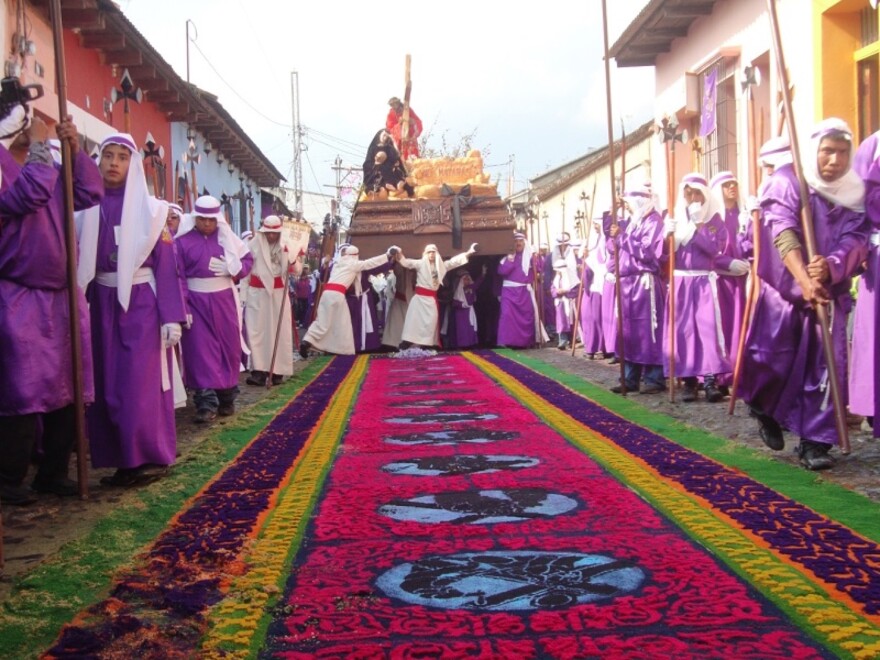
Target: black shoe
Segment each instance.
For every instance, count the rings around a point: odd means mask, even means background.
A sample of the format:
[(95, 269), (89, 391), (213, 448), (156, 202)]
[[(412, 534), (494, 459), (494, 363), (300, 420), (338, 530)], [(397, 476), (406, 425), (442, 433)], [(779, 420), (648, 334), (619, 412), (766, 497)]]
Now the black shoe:
[(777, 451), (784, 449), (785, 443), (782, 429), (776, 420), (769, 416), (750, 408), (749, 414), (759, 422), (759, 435), (766, 446), (772, 450)]
[(681, 400), (684, 402), (694, 402), (697, 398), (697, 394), (696, 387), (692, 385), (685, 385), (682, 389)]
[(53, 494), (64, 497), (77, 495), (79, 491), (77, 483), (70, 479), (66, 478), (50, 480), (35, 478), (31, 486), (32, 490), (41, 493)]
[(271, 381), (273, 386), (277, 386), (283, 383), (283, 375), (279, 375), (275, 374), (277, 375), (273, 375)]
[(641, 394), (651, 394), (660, 393), (665, 391), (665, 387), (663, 385), (655, 384), (648, 384), (641, 388)]
[(595, 358), (595, 353), (587, 353), (583, 355), (585, 356), (584, 357), (590, 360), (594, 360)]
[(217, 412), (209, 409), (205, 409), (197, 411), (194, 421), (199, 424), (211, 422), (215, 420), (217, 416)]
[(565, 342), (557, 345), (557, 349), (560, 350), (565, 350), (569, 348), (569, 346), (567, 342)]
[[(613, 393), (619, 394), (623, 393), (623, 387), (620, 385), (616, 385), (610, 388), (610, 390)], [(638, 392), (638, 385), (626, 385), (626, 389), (627, 393)]]
[(231, 416), (235, 414), (235, 407), (234, 403), (230, 403), (226, 404), (222, 404), (218, 407), (217, 414), (222, 417), (226, 417)]
[(163, 466), (156, 466), (152, 467), (143, 466), (136, 468), (120, 468), (112, 475), (100, 478), (100, 484), (104, 486), (127, 488), (146, 485), (158, 480), (167, 473), (167, 467)]
[(802, 438), (797, 448), (797, 453), (801, 463), (806, 469), (814, 471), (828, 469), (834, 466), (834, 459), (827, 453), (831, 450), (831, 445), (825, 443), (821, 443)]
[[(303, 340), (300, 345), (299, 352), (302, 358), (304, 359), (308, 358), (309, 352), (310, 347), (311, 349), (311, 344), (307, 341)], [(265, 381), (263, 384), (265, 385)]]
[(37, 499), (32, 492), (25, 488), (20, 486), (13, 486), (5, 485), (0, 487), (0, 506), (4, 505), (19, 506), (26, 506), (35, 503)]
[(252, 371), (246, 380), (246, 384), (257, 386), (265, 386), (266, 382), (267, 374), (264, 372)]
[(720, 389), (713, 384), (710, 383), (705, 386), (705, 390), (706, 398), (708, 402), (713, 403), (719, 402), (723, 400), (724, 396)]
[(607, 364), (612, 365), (616, 365), (620, 362), (617, 356), (613, 356), (608, 360)]

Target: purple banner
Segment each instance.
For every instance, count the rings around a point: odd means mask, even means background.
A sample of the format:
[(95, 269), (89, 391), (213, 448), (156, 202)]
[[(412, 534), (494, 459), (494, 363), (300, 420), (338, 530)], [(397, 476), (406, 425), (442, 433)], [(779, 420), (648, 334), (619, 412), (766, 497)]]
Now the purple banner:
[(704, 81), (704, 87), (702, 99), (700, 136), (704, 137), (715, 131), (716, 127), (716, 110), (717, 88), (717, 78), (718, 70), (717, 68), (706, 74)]

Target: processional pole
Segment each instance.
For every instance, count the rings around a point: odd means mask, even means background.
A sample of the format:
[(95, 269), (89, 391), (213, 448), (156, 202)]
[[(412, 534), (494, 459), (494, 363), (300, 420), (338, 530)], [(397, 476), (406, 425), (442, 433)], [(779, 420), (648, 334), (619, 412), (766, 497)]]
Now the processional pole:
[[(617, 205), (614, 158), (613, 121), (611, 94), (609, 47), (607, 13), (606, 0), (602, 0), (603, 31), (604, 43), (604, 59), (606, 90), (607, 127), (608, 133), (609, 171), (611, 190), (611, 203), (612, 227), (619, 227), (617, 212)], [(615, 277), (615, 296), (617, 316), (617, 352), (620, 368), (620, 380), (621, 394), (625, 396), (627, 392), (625, 378), (624, 323), (622, 308), (622, 297), (620, 277), (619, 252), (620, 245), (619, 240), (615, 237), (614, 263)]]
[[(67, 256), (67, 271), (69, 318), (74, 405), (74, 429), (77, 454), (77, 476), (80, 499), (88, 499), (88, 451), (85, 434), (84, 392), (82, 366), (82, 338), (79, 320), (79, 302), (77, 278), (77, 242), (74, 217), (73, 167), (71, 145), (67, 140), (61, 140), (62, 158), (62, 182), (64, 194), (63, 205), (65, 221), (65, 237)], [(53, 36), (59, 112), (59, 121), (64, 121), (68, 118), (66, 67), (63, 39), (63, 30), (60, 0), (52, 0), (49, 7)]]

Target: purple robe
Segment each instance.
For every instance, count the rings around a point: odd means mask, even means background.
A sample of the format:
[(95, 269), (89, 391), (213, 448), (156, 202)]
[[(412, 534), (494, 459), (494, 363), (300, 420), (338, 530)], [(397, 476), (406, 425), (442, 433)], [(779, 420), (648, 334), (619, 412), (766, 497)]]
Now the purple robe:
[[(717, 283), (722, 325), (726, 344), (726, 351), (732, 362), (735, 360), (745, 307), (746, 278), (727, 275), (719, 275)], [(727, 233), (727, 240), (721, 252), (732, 259), (743, 259), (742, 246), (739, 233), (739, 218), (740, 210), (736, 207), (726, 210), (723, 220)]]
[(876, 294), (880, 279), (880, 160), (877, 156), (880, 133), (875, 133), (862, 142), (854, 158), (853, 169), (865, 180), (865, 200), (866, 214), (870, 224), (871, 236), (867, 258), (867, 268), (860, 278), (853, 325), (852, 350), (853, 359), (849, 382), (850, 410), (855, 414), (874, 416), (874, 437), (880, 437), (880, 416), (876, 415), (880, 390), (876, 385), (880, 356), (877, 344), (880, 334), (875, 331), (880, 315), (880, 297)]
[[(577, 296), (577, 286), (563, 292), (560, 292), (555, 285), (551, 285), (551, 294), (553, 297), (555, 309), (555, 326), (558, 333), (571, 333), (575, 311), (575, 299)], [(574, 341), (574, 337), (569, 338)]]
[(521, 348), (532, 346), (536, 341), (536, 329), (535, 308), (532, 297), (532, 288), (534, 280), (534, 262), (528, 266), (528, 274), (524, 274), (522, 264), (523, 252), (516, 252), (512, 261), (504, 257), (498, 267), (497, 272), (503, 279), (498, 327), (497, 345)]
[[(675, 349), (675, 376), (680, 377), (691, 377), (732, 372), (732, 367), (724, 333), (720, 291), (716, 289), (719, 277), (713, 272), (717, 269), (728, 270), (732, 258), (722, 253), (728, 241), (727, 230), (721, 216), (716, 214), (706, 222), (698, 226), (691, 240), (677, 249), (675, 255), (674, 297)], [(665, 373), (669, 374), (668, 328), (663, 332)], [(671, 318), (667, 310), (667, 321)]]
[[(59, 167), (35, 162), (20, 167), (5, 148), (0, 147), (0, 168), (2, 172), (2, 187), (0, 191), (0, 417), (53, 411), (73, 403), (74, 397), (72, 377), (65, 228), (62, 183)], [(103, 185), (98, 168), (84, 151), (77, 152), (73, 170), (74, 208), (79, 211), (99, 203), (103, 194)], [(86, 403), (95, 400), (89, 317), (85, 296), (77, 288), (81, 339), (83, 392)]]
[(537, 300), (545, 327), (555, 329), (555, 308), (551, 290), (551, 286), (554, 274), (551, 262), (551, 256), (548, 254), (537, 256), (537, 272), (541, 274), (541, 285), (540, 296)]
[[(835, 444), (837, 440), (834, 411), (830, 396), (820, 328), (814, 312), (803, 299), (801, 290), (783, 263), (772, 241), (784, 230), (793, 230), (801, 241), (799, 187), (791, 165), (784, 165), (773, 174), (761, 200), (763, 219), (758, 271), (761, 286), (746, 340), (740, 394), (746, 403), (771, 417), (794, 434), (813, 441)], [(833, 300), (832, 340), (838, 376), (844, 401), (847, 366), (846, 343), (846, 315), (851, 308), (850, 276), (855, 272), (864, 256), (869, 226), (864, 214), (831, 203), (811, 191), (810, 201), (813, 217), (817, 253), (826, 256), (831, 273), (830, 293)]]
[(624, 357), (627, 362), (646, 365), (659, 365), (663, 363), (662, 339), (663, 329), (665, 288), (659, 276), (661, 258), (663, 250), (663, 227), (660, 214), (653, 211), (636, 223), (621, 224), (621, 232), (616, 239), (609, 239), (607, 243), (609, 250), (609, 265), (614, 263), (616, 246), (619, 245), (619, 267), (624, 337)]
[(474, 327), (476, 323), (476, 314), (475, 305), (477, 297), (477, 291), (484, 280), (484, 276), (480, 276), (469, 285), (462, 288), (468, 307), (463, 306), (461, 302), (453, 298), (447, 312), (447, 332), (444, 338), (444, 347), (451, 349), (462, 349), (474, 346), (479, 343), (478, 327)]
[[(224, 290), (211, 292), (201, 292), (188, 289), (186, 293), (187, 308), (192, 317), (192, 327), (184, 330), (181, 345), (184, 367), (184, 382), (188, 389), (227, 389), (237, 386), (239, 378), (241, 353), (241, 330), (239, 324), (239, 310), (236, 297), (231, 287)], [(219, 243), (219, 229), (206, 237), (194, 228), (175, 240), (178, 268), (183, 278), (204, 278), (213, 281), (217, 279), (209, 267), (210, 258), (224, 259), (224, 249)], [(253, 267), (253, 255), (248, 253), (241, 257), (242, 270), (236, 274), (236, 280), (246, 277)]]
[(580, 323), (584, 354), (605, 353), (605, 340), (602, 327), (602, 307), (603, 297), (601, 293), (590, 290), (595, 276), (592, 270), (585, 266), (583, 272), (583, 290), (580, 311)]
[[(95, 369), (95, 402), (87, 411), (91, 458), (94, 467), (135, 468), (146, 464), (167, 465), (174, 463), (176, 453), (176, 437), (173, 388), (163, 389), (162, 359), (166, 361), (167, 373), (171, 373), (172, 350), (162, 348), (160, 329), (166, 323), (185, 323), (186, 312), (170, 232), (164, 231), (142, 266), (151, 268), (155, 278), (155, 292), (149, 282), (133, 284), (128, 312), (118, 302), (116, 288), (93, 282), (88, 290)], [(124, 187), (106, 190), (101, 206), (96, 262), (97, 272), (113, 272), (117, 271), (115, 229), (121, 222)]]

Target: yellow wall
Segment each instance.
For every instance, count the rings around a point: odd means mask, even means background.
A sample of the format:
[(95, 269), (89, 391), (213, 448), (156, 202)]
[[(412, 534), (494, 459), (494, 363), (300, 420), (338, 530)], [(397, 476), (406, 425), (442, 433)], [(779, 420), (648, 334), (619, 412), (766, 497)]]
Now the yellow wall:
[(867, 0), (813, 0), (814, 33), (818, 37), (814, 48), (815, 96), (816, 121), (832, 116), (843, 118), (854, 129), (858, 125), (857, 104), (857, 72), (853, 54), (860, 48), (860, 21), (859, 12), (868, 5)]

